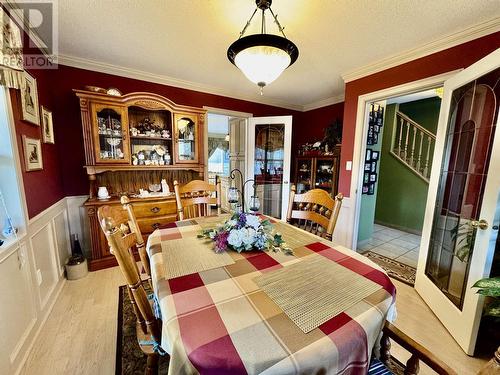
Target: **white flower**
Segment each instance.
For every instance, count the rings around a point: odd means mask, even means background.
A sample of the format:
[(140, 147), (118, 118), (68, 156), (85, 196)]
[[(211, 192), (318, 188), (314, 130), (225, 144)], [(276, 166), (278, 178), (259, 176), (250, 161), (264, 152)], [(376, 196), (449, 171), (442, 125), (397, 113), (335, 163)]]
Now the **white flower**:
[(247, 215), (246, 218), (246, 224), (256, 230), (258, 229), (261, 224), (260, 221), (259, 217), (255, 215)]
[(226, 223), (226, 224), (228, 227), (232, 227), (236, 226), (237, 222), (236, 220), (228, 220)]
[(246, 249), (251, 248), (255, 241), (255, 239), (256, 231), (252, 228), (246, 228), (241, 230), (243, 233), (242, 241), (245, 246)]
[(231, 230), (229, 235), (228, 238), (228, 244), (236, 248), (240, 247), (242, 244), (243, 239), (243, 235), (242, 230), (232, 229), (234, 230)]

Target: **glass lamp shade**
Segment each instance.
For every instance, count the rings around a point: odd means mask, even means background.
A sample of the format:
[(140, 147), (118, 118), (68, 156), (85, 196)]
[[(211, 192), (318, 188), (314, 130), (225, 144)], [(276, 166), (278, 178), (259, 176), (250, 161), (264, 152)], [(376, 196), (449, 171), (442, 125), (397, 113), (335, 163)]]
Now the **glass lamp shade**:
[(262, 87), (267, 85), (277, 79), (290, 64), (291, 60), (290, 55), (283, 50), (275, 47), (262, 45), (247, 48), (238, 53), (235, 57), (235, 64), (244, 74), (250, 81)]
[(258, 197), (259, 196), (252, 196), (250, 199), (250, 205), (249, 210), (255, 212), (256, 212), (259, 210), (260, 206), (260, 201)]
[(253, 34), (239, 39), (232, 43), (227, 52), (228, 59), (241, 70), (248, 79), (262, 88), (272, 82), (281, 75), (283, 71), (297, 60), (299, 52), (297, 46), (292, 42), (286, 38), (271, 34)]
[(230, 187), (228, 190), (227, 195), (228, 202), (232, 204), (237, 203), (239, 200), (239, 193), (238, 189), (234, 187)]

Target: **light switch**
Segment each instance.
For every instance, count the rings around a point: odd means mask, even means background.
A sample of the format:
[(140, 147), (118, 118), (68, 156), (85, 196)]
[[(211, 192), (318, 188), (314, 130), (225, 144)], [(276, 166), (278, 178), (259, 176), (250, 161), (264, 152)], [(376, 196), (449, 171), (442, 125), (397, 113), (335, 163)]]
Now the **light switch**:
[(352, 161), (347, 161), (346, 164), (346, 170), (348, 171), (352, 170)]

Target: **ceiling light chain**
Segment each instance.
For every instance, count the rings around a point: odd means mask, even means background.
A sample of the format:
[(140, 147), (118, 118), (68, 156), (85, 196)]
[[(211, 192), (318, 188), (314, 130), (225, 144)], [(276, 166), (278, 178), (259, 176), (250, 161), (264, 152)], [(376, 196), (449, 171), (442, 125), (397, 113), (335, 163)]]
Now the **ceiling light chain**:
[[(279, 77), (283, 71), (297, 60), (299, 53), (297, 46), (291, 41), (287, 39), (284, 30), (277, 17), (271, 9), (272, 0), (255, 0), (256, 8), (240, 33), (238, 40), (232, 43), (227, 52), (228, 59), (242, 71), (248, 79), (258, 85), (262, 96), (264, 87)], [(261, 29), (261, 33), (244, 36), (258, 9), (262, 9)], [(265, 11), (269, 9), (274, 21), (283, 37), (278, 35), (266, 33)]]

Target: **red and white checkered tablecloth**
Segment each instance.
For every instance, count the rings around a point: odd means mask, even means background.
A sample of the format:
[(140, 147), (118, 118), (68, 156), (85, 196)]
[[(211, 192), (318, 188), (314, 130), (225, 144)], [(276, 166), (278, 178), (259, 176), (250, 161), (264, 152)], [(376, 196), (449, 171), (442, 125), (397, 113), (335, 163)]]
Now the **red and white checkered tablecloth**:
[[(372, 350), (379, 336), (386, 318), (394, 312), (396, 289), (385, 272), (368, 259), (344, 247), (337, 245), (282, 222), (273, 222), (277, 230), (283, 234), (284, 240), (294, 249), (294, 257), (272, 252), (229, 253), (236, 263), (230, 265), (184, 276), (169, 280), (165, 279), (165, 267), (162, 252), (169, 252), (169, 241), (190, 238), (197, 235), (202, 229), (214, 224), (214, 218), (199, 218), (171, 224), (164, 228), (156, 230), (149, 238), (147, 248), (151, 261), (153, 287), (159, 301), (163, 319), (162, 346), (171, 356), (169, 374), (315, 374), (366, 374)], [(303, 333), (285, 314), (253, 281), (255, 276), (299, 262), (313, 254), (318, 254), (351, 270), (379, 284), (382, 288), (307, 334)]]

